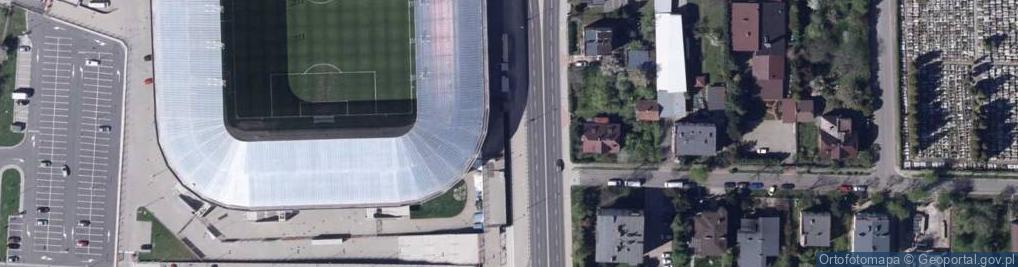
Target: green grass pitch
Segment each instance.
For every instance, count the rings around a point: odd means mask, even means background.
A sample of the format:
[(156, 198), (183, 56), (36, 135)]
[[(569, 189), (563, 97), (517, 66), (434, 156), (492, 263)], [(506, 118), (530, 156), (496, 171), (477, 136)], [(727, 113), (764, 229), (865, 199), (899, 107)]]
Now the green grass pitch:
[[(333, 102), (391, 100), (406, 100), (414, 98), (411, 81), (413, 70), (411, 36), (411, 10), (409, 0), (286, 0), (286, 42), (287, 74), (288, 86), (295, 96), (307, 102)], [(276, 85), (278, 76), (274, 76), (272, 83)]]

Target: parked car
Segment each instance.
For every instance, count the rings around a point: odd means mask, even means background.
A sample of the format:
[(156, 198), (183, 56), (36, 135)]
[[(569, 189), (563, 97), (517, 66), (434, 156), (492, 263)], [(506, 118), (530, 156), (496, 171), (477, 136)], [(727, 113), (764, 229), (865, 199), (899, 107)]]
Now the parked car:
[(49, 223), (48, 219), (37, 219), (37, 220), (36, 224), (39, 225), (48, 225)]
[(112, 126), (108, 125), (102, 125), (98, 127), (99, 132), (110, 132), (112, 130)]
[(752, 190), (760, 190), (764, 189), (765, 185), (763, 183), (759, 182), (754, 182), (750, 184), (749, 188)]
[(26, 45), (21, 45), (23, 46), (19, 46), (19, 50), (22, 52), (27, 52), (31, 51), (31, 47)]
[(738, 182), (737, 184), (737, 188), (748, 188), (749, 186), (749, 182), (745, 182), (746, 181), (742, 182)]
[(853, 185), (852, 191), (860, 193), (865, 193), (867, 190), (867, 186), (865, 185), (855, 185), (854, 187)]
[(68, 177), (70, 174), (70, 167), (68, 165), (64, 165), (62, 168), (62, 176), (64, 177)]
[(644, 182), (640, 179), (630, 179), (625, 181), (625, 186), (628, 187), (642, 187), (643, 183)]
[(777, 185), (773, 185), (768, 188), (768, 195), (772, 195), (776, 193), (778, 188), (778, 186)]
[(573, 63), (573, 66), (576, 67), (585, 67), (590, 63), (587, 61), (581, 60)]
[(87, 240), (78, 240), (76, 243), (77, 246), (80, 247), (87, 247), (89, 245), (89, 241)]
[(791, 190), (796, 188), (795, 184), (791, 183), (785, 183), (781, 185), (781, 188), (787, 190)]
[(7, 246), (8, 249), (18, 249), (20, 248), (20, 244), (16, 243), (8, 243)]
[(621, 186), (625, 183), (624, 182), (622, 179), (616, 178), (611, 178), (613, 179), (609, 179), (607, 185), (610, 186)]
[(52, 161), (48, 160), (40, 160), (40, 167), (50, 167), (52, 165)]
[(17, 243), (21, 242), (21, 238), (18, 236), (12, 236), (8, 237), (8, 242), (11, 243)]
[(82, 227), (86, 227), (90, 226), (91, 223), (90, 220), (86, 220), (82, 219), (84, 220), (79, 220), (78, 225)]
[(91, 66), (96, 67), (100, 65), (101, 63), (101, 61), (96, 59), (88, 59), (85, 61), (85, 65), (87, 66)]
[(664, 187), (666, 188), (670, 188), (687, 189), (693, 186), (695, 184), (687, 179), (677, 179), (675, 180), (670, 180), (666, 182), (665, 181)]
[(50, 210), (50, 208), (46, 206), (39, 206), (38, 208), (37, 206), (37, 211), (41, 213), (48, 213)]
[(7, 258), (8, 263), (9, 262), (19, 262), (20, 260), (20, 258), (19, 257), (15, 255), (12, 255)]
[(847, 184), (841, 184), (838, 189), (840, 192), (844, 193), (848, 193), (852, 191), (852, 186)]
[(738, 185), (734, 182), (725, 182), (724, 185), (725, 188), (728, 189), (733, 189)]

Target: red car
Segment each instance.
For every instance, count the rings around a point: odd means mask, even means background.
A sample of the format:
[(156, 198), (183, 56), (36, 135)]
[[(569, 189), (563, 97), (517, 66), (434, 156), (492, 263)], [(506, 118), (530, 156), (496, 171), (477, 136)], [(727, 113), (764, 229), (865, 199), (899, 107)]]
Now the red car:
[(848, 193), (852, 192), (852, 186), (847, 184), (841, 184), (838, 189), (840, 192), (844, 193)]
[(76, 244), (79, 247), (87, 247), (89, 245), (89, 241), (87, 240), (78, 240)]

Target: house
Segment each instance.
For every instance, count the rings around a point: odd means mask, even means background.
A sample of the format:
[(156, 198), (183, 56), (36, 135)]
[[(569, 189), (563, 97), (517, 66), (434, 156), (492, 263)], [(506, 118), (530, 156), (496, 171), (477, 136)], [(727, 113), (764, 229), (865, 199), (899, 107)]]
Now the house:
[(796, 121), (800, 123), (806, 123), (813, 122), (815, 117), (815, 105), (813, 100), (799, 100), (796, 105)]
[(722, 207), (717, 210), (698, 213), (693, 217), (694, 235), (690, 244), (696, 256), (722, 256), (727, 252), (728, 214), (726, 209)]
[(716, 87), (709, 87), (706, 92), (706, 106), (708, 110), (713, 111), (721, 110), (725, 110), (726, 97), (727, 93), (725, 87), (714, 86)]
[(890, 220), (886, 215), (870, 213), (857, 213), (853, 219), (852, 226), (852, 234), (850, 240), (852, 249), (851, 252), (891, 252), (891, 224)]
[(799, 231), (799, 244), (803, 247), (829, 247), (831, 244), (831, 237), (830, 233), (831, 225), (831, 218), (829, 213), (823, 212), (802, 212), (800, 216)]
[(621, 125), (618, 123), (611, 123), (608, 117), (596, 117), (591, 121), (584, 123), (583, 127), (584, 131), (581, 137), (582, 149), (582, 153), (587, 154), (616, 154), (620, 151)]
[(1018, 252), (1018, 221), (1012, 221), (1010, 225), (1011, 248), (1011, 252)]
[(818, 134), (820, 135), (818, 139), (820, 156), (822, 159), (837, 160), (855, 157), (858, 153), (858, 136), (854, 133), (851, 119), (830, 115), (821, 116), (817, 123), (820, 130)]
[(639, 70), (654, 70), (654, 65), (652, 60), (651, 60), (649, 51), (644, 49), (630, 49), (626, 51), (626, 63), (628, 69)]
[(687, 114), (686, 105), (686, 95), (688, 88), (685, 47), (685, 38), (683, 28), (682, 15), (657, 13), (655, 17), (655, 44), (657, 48), (655, 52), (655, 62), (657, 67), (656, 84), (658, 91), (658, 100), (662, 107), (662, 117), (676, 120), (684, 118)]
[(759, 35), (760, 25), (760, 12), (758, 3), (731, 3), (731, 40), (732, 50), (736, 52), (754, 52), (759, 50), (759, 45), (760, 39)]
[(739, 254), (737, 260), (738, 266), (743, 267), (765, 267), (768, 257), (774, 257), (778, 256), (780, 247), (780, 219), (777, 217), (763, 217), (759, 218), (744, 218), (740, 221), (740, 225), (737, 235), (737, 243), (739, 247)]
[(652, 100), (638, 100), (635, 106), (635, 112), (637, 121), (646, 122), (656, 122), (660, 120), (660, 105), (656, 101)]
[(797, 112), (796, 101), (793, 99), (786, 98), (780, 100), (780, 108), (779, 117), (783, 123), (795, 123), (797, 118)]
[(759, 49), (756, 53), (758, 55), (776, 55), (784, 57), (787, 50), (787, 43), (789, 38), (787, 22), (788, 18), (786, 3), (773, 1), (762, 1), (759, 5), (760, 44)]
[(623, 263), (635, 266), (643, 262), (644, 246), (644, 218), (641, 211), (620, 209), (602, 209), (597, 212), (596, 222), (595, 245), (595, 262), (602, 263)]
[(717, 151), (716, 142), (716, 126), (711, 124), (695, 123), (676, 123), (674, 136), (674, 151), (677, 156), (715, 156)]
[(587, 5), (588, 8), (595, 8), (600, 9), (604, 13), (612, 12), (629, 3), (629, 0), (581, 0), (580, 2)]
[(776, 102), (784, 98), (785, 70), (785, 55), (757, 55), (753, 57), (751, 62), (752, 72), (757, 84), (760, 88), (760, 97), (766, 102)]
[(596, 57), (610, 55), (613, 49), (613, 33), (612, 29), (608, 27), (592, 26), (587, 26), (584, 31), (584, 52), (586, 56)]

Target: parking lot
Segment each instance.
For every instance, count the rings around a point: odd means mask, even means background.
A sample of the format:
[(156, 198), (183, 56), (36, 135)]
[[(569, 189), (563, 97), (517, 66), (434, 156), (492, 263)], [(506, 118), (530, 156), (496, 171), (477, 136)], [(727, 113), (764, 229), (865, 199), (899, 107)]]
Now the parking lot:
[(25, 170), (23, 204), (25, 212), (21, 217), (12, 218), (9, 235), (21, 237), (20, 248), (8, 250), (8, 255), (15, 256), (22, 263), (73, 266), (113, 266), (114, 258), (117, 186), (119, 180), (122, 104), (124, 84), (123, 78), (124, 47), (116, 41), (30, 12), (28, 18), (29, 37), (32, 41), (31, 86), (34, 92), (29, 107), (26, 141), (15, 149), (25, 151), (22, 155)]

